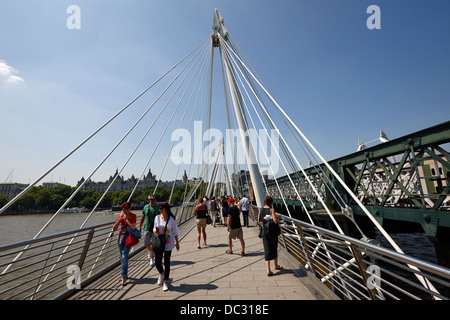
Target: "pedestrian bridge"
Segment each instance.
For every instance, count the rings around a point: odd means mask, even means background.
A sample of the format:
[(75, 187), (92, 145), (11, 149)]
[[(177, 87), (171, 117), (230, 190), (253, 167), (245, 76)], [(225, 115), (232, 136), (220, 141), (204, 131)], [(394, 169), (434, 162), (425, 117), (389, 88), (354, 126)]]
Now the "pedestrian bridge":
[[(172, 209), (179, 225), (180, 252), (173, 251), (169, 291), (164, 293), (157, 283), (157, 270), (149, 265), (147, 251), (141, 242), (131, 249), (129, 267), (129, 280), (126, 286), (121, 285), (120, 264), (116, 234), (111, 233), (112, 222), (12, 244), (0, 247), (0, 300), (160, 300), (255, 300), (337, 300), (450, 299), (450, 270), (380, 246), (371, 239), (360, 240), (280, 214), (282, 232), (279, 238), (279, 263), (284, 267), (269, 278), (266, 274), (262, 241), (258, 236), (259, 229), (255, 222), (257, 215), (257, 207), (250, 209), (251, 227), (243, 229), (247, 255), (227, 254), (227, 232), (224, 225), (207, 226), (207, 247), (197, 250), (195, 223), (193, 217), (193, 205), (184, 205)], [(240, 252), (240, 242), (236, 240), (233, 244), (233, 251)]]
[[(117, 132), (112, 122), (133, 119), (142, 114), (130, 127), (121, 122), (124, 136), (107, 146), (96, 143), (96, 153), (105, 155), (35, 236), (32, 240), (0, 246), (0, 299), (90, 299), (103, 300), (134, 299), (318, 299), (448, 299), (450, 295), (450, 270), (406, 255), (380, 223), (395, 206), (412, 206), (427, 210), (414, 215), (414, 221), (422, 224), (432, 237), (448, 212), (448, 193), (450, 187), (443, 177), (449, 167), (447, 149), (440, 144), (448, 144), (448, 122), (427, 133), (403, 142), (393, 141), (391, 147), (384, 153), (377, 149), (368, 150), (352, 160), (342, 159), (342, 165), (348, 165), (342, 178), (322, 156), (272, 95), (225, 25), (219, 13), (215, 9), (212, 31), (204, 41), (133, 99), (0, 209), (0, 215), (64, 162), (68, 169), (80, 166), (72, 155), (81, 152), (84, 145), (94, 143), (99, 133)], [(171, 204), (175, 185), (185, 171), (183, 205), (173, 209), (183, 234), (180, 252), (174, 252), (172, 278), (169, 292), (163, 292), (156, 282), (156, 270), (149, 266), (142, 242), (133, 249), (130, 265), (130, 280), (127, 286), (121, 286), (116, 235), (111, 234), (111, 223), (90, 227), (85, 225), (105, 198), (118, 177), (129, 167), (142, 171), (127, 200), (131, 202), (151, 164), (162, 166), (153, 194), (161, 181), (173, 174), (172, 189), (167, 201)], [(208, 248), (197, 250), (191, 201), (199, 196), (228, 195), (238, 198), (246, 193), (260, 209), (267, 194), (277, 200), (276, 209), (282, 220), (282, 233), (279, 238), (281, 263), (285, 268), (270, 278), (266, 276), (262, 245), (256, 225), (244, 231), (247, 256), (226, 255), (226, 229), (220, 226), (208, 229)], [(41, 234), (63, 209), (67, 207), (93, 176), (109, 165), (108, 160), (113, 161), (119, 168), (79, 229), (41, 238)], [(353, 212), (367, 217), (395, 251), (381, 247), (360, 228)], [(216, 95), (212, 94), (214, 49), (219, 47), (219, 53), (224, 92), (224, 103), (216, 103)], [(415, 181), (424, 181), (432, 192), (425, 192), (420, 183), (412, 184), (424, 195), (420, 201), (410, 189), (409, 183), (421, 161), (425, 173)], [(337, 221), (338, 211), (359, 230), (358, 238), (352, 238)], [(338, 232), (316, 226), (313, 217), (325, 213)], [(290, 206), (300, 206), (306, 217), (300, 221), (288, 211)], [(243, 166), (250, 172), (245, 186), (239, 177)], [(240, 139), (223, 140), (235, 129), (239, 132)], [(191, 143), (190, 131), (197, 142), (196, 132), (201, 132), (199, 143)], [(276, 178), (269, 182), (263, 178), (262, 169), (268, 174)], [(223, 112), (223, 118), (210, 122), (217, 111)], [(365, 204), (378, 208), (374, 217)], [(226, 132), (211, 139), (211, 133)], [(212, 140), (218, 142), (212, 155)], [(246, 156), (243, 162), (238, 159), (238, 154)], [(306, 162), (310, 163), (308, 172), (304, 169)], [(375, 186), (387, 193), (375, 192)], [(393, 160), (401, 154), (401, 161)]]
[(164, 292), (156, 282), (159, 274), (155, 267), (149, 265), (148, 252), (146, 248), (129, 260), (129, 279), (126, 286), (122, 286), (119, 266), (112, 270), (106, 275), (77, 292), (68, 299), (85, 300), (233, 300), (284, 300), (288, 299), (305, 300), (328, 299), (332, 296), (331, 292), (326, 295), (316, 288), (321, 286), (324, 292), (328, 291), (320, 282), (300, 272), (290, 257), (281, 250), (280, 255), (284, 269), (274, 272), (274, 276), (268, 277), (266, 272), (262, 242), (258, 235), (259, 228), (254, 224), (249, 228), (244, 228), (244, 238), (246, 246), (246, 256), (241, 256), (235, 253), (240, 252), (240, 240), (233, 240), (233, 255), (225, 253), (228, 246), (226, 225), (207, 226), (207, 246), (197, 250), (197, 230), (193, 218), (180, 228), (181, 239), (179, 252), (174, 249), (172, 254), (171, 273), (171, 280), (168, 291)]

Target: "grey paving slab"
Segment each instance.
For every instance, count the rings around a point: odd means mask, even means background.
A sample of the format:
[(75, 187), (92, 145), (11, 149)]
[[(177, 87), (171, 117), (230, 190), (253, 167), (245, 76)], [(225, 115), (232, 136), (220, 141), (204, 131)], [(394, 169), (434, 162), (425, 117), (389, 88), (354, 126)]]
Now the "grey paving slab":
[(120, 276), (120, 266), (105, 276), (79, 291), (70, 299), (87, 300), (216, 300), (270, 300), (275, 299), (279, 300), (292, 299), (313, 300), (317, 299), (303, 282), (289, 267), (280, 256), (280, 263), (286, 267), (282, 270), (276, 271), (272, 277), (266, 276), (263, 248), (261, 239), (257, 236), (258, 228), (254, 226), (249, 228), (244, 228), (244, 236), (246, 248), (246, 256), (241, 256), (237, 254), (242, 249), (239, 240), (233, 241), (233, 254), (227, 254), (227, 231), (225, 226), (219, 225), (215, 227), (207, 226), (207, 247), (197, 248), (197, 232), (195, 227), (180, 241), (180, 251), (173, 250), (169, 290), (165, 293), (157, 283), (158, 272), (155, 267), (150, 267), (146, 250), (131, 259), (129, 263), (129, 280), (127, 286), (122, 286)]

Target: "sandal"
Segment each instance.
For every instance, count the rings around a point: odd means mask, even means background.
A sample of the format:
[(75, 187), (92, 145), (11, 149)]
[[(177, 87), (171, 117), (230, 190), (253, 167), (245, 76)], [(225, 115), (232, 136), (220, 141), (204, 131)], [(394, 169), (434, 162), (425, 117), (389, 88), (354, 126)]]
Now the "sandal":
[(273, 272), (269, 272), (268, 274), (267, 272), (267, 276), (269, 276), (269, 277), (273, 275)]
[(239, 255), (244, 256), (245, 256), (245, 252), (243, 251), (239, 253)]
[(283, 268), (283, 266), (279, 266), (277, 267), (273, 268), (276, 270), (282, 270)]
[(228, 254), (232, 254), (234, 253), (230, 250), (229, 250), (224, 251)]

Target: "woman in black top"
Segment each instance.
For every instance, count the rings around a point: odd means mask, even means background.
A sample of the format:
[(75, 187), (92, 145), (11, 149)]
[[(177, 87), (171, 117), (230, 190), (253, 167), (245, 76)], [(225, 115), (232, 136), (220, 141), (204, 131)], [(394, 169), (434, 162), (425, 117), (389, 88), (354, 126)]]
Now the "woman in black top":
[(207, 247), (206, 240), (206, 232), (205, 230), (207, 222), (206, 223), (206, 218), (208, 211), (208, 207), (204, 204), (204, 200), (201, 196), (199, 199), (199, 204), (195, 207), (194, 211), (194, 215), (198, 216), (197, 217), (196, 219), (197, 231), (198, 231), (197, 235), (198, 249), (202, 249), (201, 248), (200, 244), (201, 234), (203, 234), (203, 245)]
[[(283, 267), (278, 264), (278, 257), (277, 253), (278, 241), (278, 235), (275, 236), (268, 234), (263, 230), (262, 235), (263, 244), (265, 256), (265, 260), (267, 272), (267, 276), (272, 276), (273, 274), (270, 268), (270, 260), (274, 260), (274, 270), (281, 270)], [(262, 222), (264, 227), (266, 220), (273, 220), (274, 223), (278, 224), (279, 220), (275, 213), (274, 207), (272, 209), (273, 200), (271, 196), (266, 196), (263, 209), (262, 207), (259, 213), (258, 221)]]
[(224, 196), (222, 198), (222, 212), (223, 222), (226, 226), (227, 225), (228, 219), (228, 212), (229, 208), (227, 198), (228, 197)]

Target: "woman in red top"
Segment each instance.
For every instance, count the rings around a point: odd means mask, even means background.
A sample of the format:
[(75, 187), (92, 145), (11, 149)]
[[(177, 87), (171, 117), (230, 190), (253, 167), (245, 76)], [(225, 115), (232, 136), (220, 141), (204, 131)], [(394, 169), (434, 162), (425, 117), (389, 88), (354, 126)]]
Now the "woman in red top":
[(122, 268), (122, 285), (126, 285), (128, 269), (128, 258), (130, 247), (125, 246), (125, 241), (126, 229), (129, 227), (134, 230), (136, 227), (136, 215), (130, 211), (131, 207), (131, 202), (124, 202), (121, 206), (122, 211), (113, 227), (113, 231), (117, 230), (120, 223), (121, 227), (118, 242), (120, 257)]

